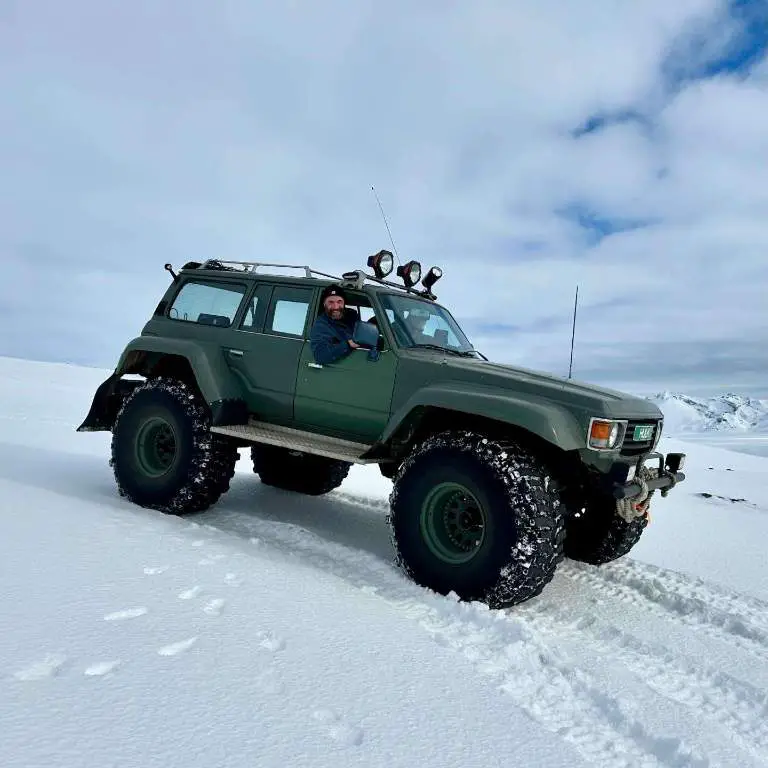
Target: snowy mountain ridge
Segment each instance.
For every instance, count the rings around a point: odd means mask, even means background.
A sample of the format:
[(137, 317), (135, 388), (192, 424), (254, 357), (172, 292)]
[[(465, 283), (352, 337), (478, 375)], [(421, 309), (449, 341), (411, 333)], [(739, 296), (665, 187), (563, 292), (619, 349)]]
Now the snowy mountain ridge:
[(665, 416), (665, 430), (666, 434), (680, 432), (735, 431), (768, 431), (768, 400), (727, 393), (708, 398), (698, 398), (668, 391), (664, 391), (647, 398), (659, 406)]

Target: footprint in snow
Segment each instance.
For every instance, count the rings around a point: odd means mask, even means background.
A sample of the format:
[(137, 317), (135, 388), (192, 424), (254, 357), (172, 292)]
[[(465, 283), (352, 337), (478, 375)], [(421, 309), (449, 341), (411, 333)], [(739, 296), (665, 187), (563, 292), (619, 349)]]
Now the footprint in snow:
[(359, 746), (363, 741), (363, 731), (360, 729), (347, 723), (341, 719), (337, 713), (329, 709), (320, 709), (313, 712), (312, 717), (326, 727), (329, 736), (335, 741), (346, 746)]
[(202, 559), (197, 563), (200, 565), (213, 565), (217, 561), (224, 558), (225, 556), (221, 554), (213, 554), (215, 555), (210, 555)]
[(190, 649), (197, 641), (198, 637), (193, 637), (188, 639), (167, 645), (157, 650), (157, 653), (162, 656), (175, 656)]
[(270, 632), (260, 631), (256, 633), (256, 639), (258, 640), (261, 647), (272, 652), (284, 650), (286, 646), (286, 641), (282, 638)]
[(147, 613), (147, 607), (138, 607), (136, 608), (127, 609), (109, 613), (104, 616), (104, 621), (109, 621), (124, 620), (138, 617)]
[(242, 584), (242, 580), (236, 574), (232, 573), (227, 573), (224, 578), (224, 582), (232, 586), (239, 586)]
[(24, 681), (33, 681), (55, 676), (66, 662), (66, 656), (57, 652), (52, 654), (48, 654), (42, 659), (26, 668), (15, 673), (14, 677), (19, 680)]
[(198, 548), (204, 546), (206, 542), (204, 539), (198, 539), (200, 540), (196, 540), (191, 543), (191, 546), (194, 547)]
[(191, 588), (183, 591), (179, 593), (178, 598), (184, 600), (188, 600), (192, 599), (196, 597), (201, 593), (202, 589), (200, 586), (195, 586)]
[(169, 566), (165, 565), (163, 566), (158, 566), (144, 567), (143, 571), (145, 575), (156, 575), (161, 574), (168, 570)]
[(222, 609), (225, 604), (225, 600), (218, 598), (210, 600), (204, 607), (203, 611), (210, 615), (216, 616), (220, 615)]
[(84, 671), (84, 676), (104, 676), (112, 672), (117, 667), (121, 664), (119, 660), (114, 661), (98, 662), (87, 667)]
[(265, 693), (273, 695), (280, 694), (285, 692), (285, 687), (282, 681), (274, 670), (268, 669), (263, 672), (255, 676), (253, 680), (258, 687)]

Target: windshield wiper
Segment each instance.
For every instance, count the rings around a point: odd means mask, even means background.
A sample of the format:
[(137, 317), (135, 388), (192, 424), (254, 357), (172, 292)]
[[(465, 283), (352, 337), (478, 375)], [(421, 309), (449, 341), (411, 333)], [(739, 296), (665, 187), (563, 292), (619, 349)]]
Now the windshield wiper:
[(433, 349), (442, 352), (464, 357), (467, 356), (467, 352), (462, 351), (444, 347), (436, 344), (426, 343), (418, 343), (411, 346), (418, 348), (424, 348)]

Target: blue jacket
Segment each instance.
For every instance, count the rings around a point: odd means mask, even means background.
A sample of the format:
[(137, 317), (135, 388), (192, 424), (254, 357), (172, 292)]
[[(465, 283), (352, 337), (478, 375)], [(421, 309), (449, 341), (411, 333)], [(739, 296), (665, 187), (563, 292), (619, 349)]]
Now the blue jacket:
[(316, 320), (311, 330), (310, 339), (311, 348), (316, 362), (323, 364), (327, 364), (343, 358), (353, 350), (346, 341), (353, 339), (353, 328), (343, 321), (334, 321), (325, 314), (321, 314)]

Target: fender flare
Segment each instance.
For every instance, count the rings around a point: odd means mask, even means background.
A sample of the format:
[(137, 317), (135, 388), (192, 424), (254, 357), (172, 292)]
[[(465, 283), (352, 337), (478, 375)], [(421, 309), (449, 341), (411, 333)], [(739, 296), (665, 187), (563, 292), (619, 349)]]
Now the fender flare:
[(559, 449), (566, 451), (584, 448), (586, 437), (582, 425), (574, 413), (551, 401), (534, 395), (521, 394), (495, 387), (473, 385), (472, 390), (468, 392), (465, 384), (449, 383), (428, 385), (415, 393), (393, 413), (375, 448), (370, 451), (371, 455), (380, 451), (417, 410), (433, 407), (489, 419), (527, 431)]
[(130, 341), (123, 351), (113, 373), (98, 387), (88, 414), (76, 431), (110, 431), (124, 399), (142, 382), (122, 379), (127, 374), (147, 375), (160, 359), (167, 355), (179, 357), (187, 361), (193, 373), (198, 388), (211, 411), (212, 425), (219, 426), (248, 423), (248, 409), (242, 393), (224, 359), (220, 345), (206, 345), (182, 339), (169, 339), (146, 336), (140, 336)]

